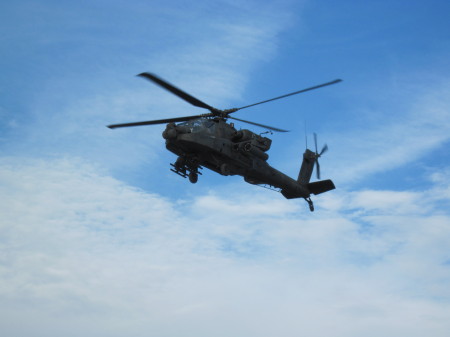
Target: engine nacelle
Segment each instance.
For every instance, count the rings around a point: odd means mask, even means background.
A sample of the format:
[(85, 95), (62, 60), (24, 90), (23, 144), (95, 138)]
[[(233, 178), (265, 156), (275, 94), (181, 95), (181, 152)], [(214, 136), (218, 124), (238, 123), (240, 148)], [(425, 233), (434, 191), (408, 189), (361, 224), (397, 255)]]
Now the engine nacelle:
[(254, 133), (249, 130), (245, 129), (236, 132), (234, 136), (232, 137), (232, 141), (242, 143), (240, 142), (244, 142), (251, 141), (252, 144), (257, 147), (264, 152), (269, 150), (271, 146), (272, 140), (266, 137), (262, 137), (262, 136)]
[(255, 134), (249, 130), (245, 129), (244, 129), (236, 132), (232, 139), (235, 142), (240, 142), (250, 140), (254, 137)]
[(248, 142), (243, 147), (245, 151), (249, 152), (258, 157), (261, 159), (266, 161), (269, 157), (267, 153), (264, 152), (259, 148), (253, 145), (249, 142)]
[(254, 139), (252, 139), (252, 144), (256, 146), (264, 152), (269, 150), (271, 146), (272, 140), (266, 137), (263, 137), (259, 135), (255, 135)]

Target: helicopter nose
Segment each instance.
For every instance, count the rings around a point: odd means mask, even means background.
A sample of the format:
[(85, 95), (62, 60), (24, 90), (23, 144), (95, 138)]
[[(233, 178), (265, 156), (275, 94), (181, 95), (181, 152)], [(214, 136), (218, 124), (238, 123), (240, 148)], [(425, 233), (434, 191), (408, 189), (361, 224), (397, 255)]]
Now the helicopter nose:
[(176, 138), (177, 134), (177, 132), (175, 128), (167, 128), (167, 129), (163, 131), (162, 135), (164, 139), (172, 139)]

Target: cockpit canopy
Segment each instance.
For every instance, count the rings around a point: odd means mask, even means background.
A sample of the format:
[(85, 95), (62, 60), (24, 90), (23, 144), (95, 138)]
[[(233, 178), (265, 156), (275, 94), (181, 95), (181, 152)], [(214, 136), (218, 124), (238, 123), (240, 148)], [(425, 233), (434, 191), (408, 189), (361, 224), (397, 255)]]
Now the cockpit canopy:
[(187, 133), (195, 133), (202, 132), (215, 133), (216, 124), (217, 124), (215, 121), (207, 118), (197, 118), (199, 119), (195, 119), (183, 122), (177, 124), (177, 128), (181, 129)]

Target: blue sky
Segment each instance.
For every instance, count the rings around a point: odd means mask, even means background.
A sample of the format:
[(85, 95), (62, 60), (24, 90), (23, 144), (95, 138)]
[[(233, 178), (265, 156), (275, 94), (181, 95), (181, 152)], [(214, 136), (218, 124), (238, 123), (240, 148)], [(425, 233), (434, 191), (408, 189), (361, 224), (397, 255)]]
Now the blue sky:
[[(214, 336), (300, 336), (425, 336), (447, 336), (450, 326), (450, 211), (450, 159), (448, 149), (450, 138), (450, 4), (445, 1), (223, 1), (208, 1), (17, 1), (0, 4), (0, 67), (0, 215), (0, 325), (2, 334), (10, 336)], [(320, 143), (328, 143), (330, 150), (321, 160), (322, 176), (334, 180), (338, 189), (315, 198), (316, 212), (310, 213), (304, 200), (286, 200), (279, 194), (244, 183), (241, 177), (225, 177), (206, 171), (195, 186), (168, 171), (175, 156), (163, 148), (162, 126), (109, 130), (107, 124), (192, 115), (201, 111), (135, 75), (144, 71), (154, 72), (216, 108), (238, 107), (342, 77), (343, 83), (240, 111), (236, 117), (292, 130), (287, 134), (274, 134), (269, 163), (295, 178), (305, 146), (305, 123), (311, 145), (313, 131), (318, 133)]]

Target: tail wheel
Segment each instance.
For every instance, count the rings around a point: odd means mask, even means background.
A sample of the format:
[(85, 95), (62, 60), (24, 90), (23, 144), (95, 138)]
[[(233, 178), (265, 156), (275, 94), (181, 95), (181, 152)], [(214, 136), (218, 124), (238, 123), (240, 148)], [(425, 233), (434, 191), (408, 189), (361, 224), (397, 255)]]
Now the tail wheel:
[(310, 197), (304, 199), (307, 201), (307, 202), (309, 206), (310, 211), (313, 212), (314, 212), (314, 205)]

